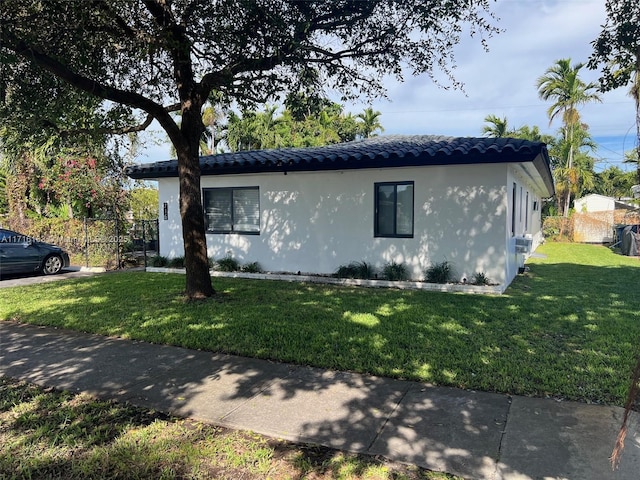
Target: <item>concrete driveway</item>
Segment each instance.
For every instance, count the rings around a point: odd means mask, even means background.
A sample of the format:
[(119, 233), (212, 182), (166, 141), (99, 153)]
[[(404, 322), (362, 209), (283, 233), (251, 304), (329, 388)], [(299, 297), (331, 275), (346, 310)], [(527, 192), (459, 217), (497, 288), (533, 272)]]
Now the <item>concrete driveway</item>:
[(46, 275), (34, 273), (28, 274), (19, 274), (3, 276), (0, 280), (0, 289), (9, 287), (20, 286), (57, 281), (71, 278), (86, 277), (95, 275), (95, 274), (104, 272), (104, 269), (98, 269), (70, 266), (59, 273), (54, 275)]

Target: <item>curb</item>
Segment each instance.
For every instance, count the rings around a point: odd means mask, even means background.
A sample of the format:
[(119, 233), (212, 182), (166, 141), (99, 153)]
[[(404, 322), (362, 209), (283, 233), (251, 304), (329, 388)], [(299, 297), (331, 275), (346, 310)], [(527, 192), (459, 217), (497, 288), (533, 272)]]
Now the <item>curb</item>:
[(102, 273), (106, 272), (106, 268), (102, 267), (79, 267), (79, 271), (81, 272), (98, 273)]

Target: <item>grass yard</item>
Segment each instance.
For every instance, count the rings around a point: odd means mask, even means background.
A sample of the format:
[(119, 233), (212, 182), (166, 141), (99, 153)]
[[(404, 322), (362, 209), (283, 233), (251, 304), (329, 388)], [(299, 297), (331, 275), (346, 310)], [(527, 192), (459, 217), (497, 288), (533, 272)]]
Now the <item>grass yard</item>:
[(605, 247), (573, 244), (547, 243), (537, 251), (548, 257), (529, 260), (529, 272), (517, 278), (503, 296), (488, 296), (358, 288), (237, 279), (215, 279), (214, 284), (220, 295), (206, 302), (188, 303), (183, 298), (184, 275), (125, 272), (33, 286), (2, 289), (0, 319), (60, 327), (147, 341), (276, 360), (482, 390), (525, 395), (552, 396), (589, 402), (623, 405), (629, 377), (640, 342), (640, 296), (637, 291), (640, 268), (638, 259), (618, 256)]
[(185, 478), (194, 479), (271, 479), (418, 480), (455, 480), (452, 476), (363, 456), (352, 455), (321, 447), (295, 445), (245, 432), (240, 432), (169, 417), (155, 412), (75, 394), (44, 389), (20, 382), (0, 378), (0, 478), (5, 479), (163, 479)]

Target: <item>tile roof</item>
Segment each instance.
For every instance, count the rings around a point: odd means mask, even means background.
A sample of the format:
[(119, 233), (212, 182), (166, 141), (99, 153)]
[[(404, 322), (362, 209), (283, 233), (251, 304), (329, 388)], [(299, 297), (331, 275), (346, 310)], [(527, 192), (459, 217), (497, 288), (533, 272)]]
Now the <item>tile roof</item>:
[[(317, 147), (291, 148), (245, 151), (204, 156), (200, 157), (201, 175), (217, 175), (251, 173), (335, 170), (416, 166), (533, 162), (548, 190), (554, 193), (547, 149), (544, 143), (511, 138), (457, 137), (426, 135), (392, 135), (375, 137), (363, 140)], [(126, 167), (125, 173), (133, 179), (153, 179), (178, 176), (177, 160), (169, 160)]]

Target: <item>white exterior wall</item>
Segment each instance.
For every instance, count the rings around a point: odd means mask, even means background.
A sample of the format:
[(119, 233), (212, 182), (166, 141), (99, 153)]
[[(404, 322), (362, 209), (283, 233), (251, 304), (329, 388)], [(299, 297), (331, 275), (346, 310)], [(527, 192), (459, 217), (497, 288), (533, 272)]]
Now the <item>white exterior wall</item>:
[[(541, 207), (542, 199), (540, 190), (530, 181), (525, 169), (517, 165), (512, 165), (508, 167), (507, 184), (508, 212), (505, 231), (506, 237), (505, 247), (506, 253), (506, 277), (509, 284), (518, 272), (519, 268), (523, 266), (526, 259), (543, 241), (541, 225)], [(516, 240), (519, 237), (531, 238), (532, 244), (530, 254), (520, 254), (516, 252)], [(513, 200), (514, 186), (515, 184), (515, 203)]]
[(613, 211), (615, 208), (615, 200), (614, 198), (596, 194), (591, 194), (574, 201), (574, 209), (579, 213), (592, 212)]
[[(251, 174), (201, 177), (202, 188), (258, 186), (260, 190), (261, 230), (259, 235), (227, 234), (207, 234), (208, 255), (217, 259), (230, 255), (243, 263), (258, 261), (265, 270), (310, 273), (333, 273), (340, 265), (355, 261), (365, 261), (380, 267), (388, 261), (405, 262), (415, 280), (422, 279), (425, 269), (431, 264), (446, 260), (452, 263), (459, 279), (470, 278), (477, 272), (484, 272), (494, 283), (509, 284), (518, 269), (513, 237), (510, 232), (511, 185), (515, 180), (519, 187), (525, 180), (517, 176), (517, 170), (505, 164), (416, 167), (279, 174)], [(414, 181), (414, 238), (374, 238), (374, 183)], [(160, 207), (160, 254), (171, 258), (184, 255), (179, 212), (177, 179), (159, 179)], [(517, 215), (517, 234), (529, 233), (537, 237), (540, 230), (540, 207), (535, 213), (529, 208), (528, 230), (524, 228), (525, 219)], [(163, 220), (163, 205), (168, 204), (168, 220)], [(536, 200), (540, 206), (540, 199), (530, 193), (529, 204)]]

